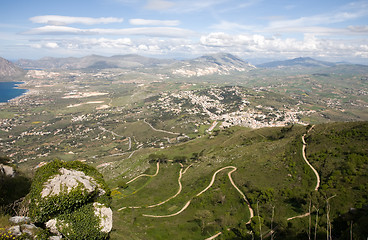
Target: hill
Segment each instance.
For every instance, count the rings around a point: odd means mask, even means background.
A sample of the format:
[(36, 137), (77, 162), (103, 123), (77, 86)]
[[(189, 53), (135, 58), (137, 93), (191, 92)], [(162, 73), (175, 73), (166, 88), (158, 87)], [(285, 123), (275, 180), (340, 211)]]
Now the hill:
[(158, 66), (168, 64), (175, 60), (170, 60), (151, 58), (131, 54), (129, 55), (117, 55), (109, 57), (94, 55), (78, 58), (71, 57), (69, 58), (57, 58), (47, 57), (37, 60), (21, 59), (17, 61), (17, 65), (25, 69), (95, 69), (118, 68), (128, 68), (149, 67)]
[(54, 58), (48, 57), (37, 60), (32, 60), (22, 59), (17, 62), (17, 65), (25, 69), (60, 69), (64, 70), (69, 69), (76, 69), (95, 70), (112, 68), (133, 69), (152, 68), (162, 72), (163, 73), (169, 73), (173, 75), (190, 77), (193, 76), (201, 76), (214, 74), (227, 75), (234, 71), (239, 72), (245, 72), (256, 68), (254, 66), (233, 55), (224, 53), (220, 53), (218, 54), (202, 56), (194, 59), (179, 61), (171, 59), (164, 59), (150, 58), (132, 54), (128, 55), (117, 55), (109, 57), (100, 56), (96, 55), (92, 55), (80, 58)]
[[(368, 202), (366, 191), (368, 180), (367, 174), (368, 164), (368, 123), (364, 122), (323, 124), (312, 127), (294, 126), (253, 130), (237, 127), (215, 132), (204, 137), (162, 150), (150, 155), (146, 154), (117, 163), (104, 171), (110, 178), (111, 187), (118, 187), (113, 193), (113, 205), (118, 213), (116, 231), (112, 233), (112, 239), (131, 239), (135, 238), (158, 239), (204, 239), (221, 232), (221, 239), (251, 239), (250, 230), (258, 240), (260, 235), (266, 236), (272, 229), (275, 238), (284, 239), (308, 239), (308, 234), (317, 235), (317, 239), (326, 239), (326, 229), (332, 228), (333, 239), (343, 239), (349, 233), (350, 219), (352, 219), (354, 236), (364, 236), (364, 217), (353, 212), (363, 212)], [(320, 176), (320, 187), (315, 191), (316, 176), (303, 159), (303, 153)], [(145, 175), (139, 175), (133, 166), (145, 160)], [(250, 220), (252, 208), (255, 217)], [(304, 133), (306, 143), (303, 148)], [(242, 199), (241, 191), (247, 200)]]
[(14, 64), (9, 61), (5, 59), (0, 57), (0, 81), (4, 80), (7, 81), (11, 80), (15, 80), (20, 77), (24, 76), (25, 72)]
[(323, 61), (316, 60), (312, 58), (308, 57), (298, 57), (300, 58), (289, 59), (291, 60), (279, 61), (275, 61), (261, 64), (257, 65), (257, 67), (262, 68), (277, 68), (296, 67), (304, 67), (308, 68), (313, 67), (329, 67), (336, 66), (336, 64), (334, 63)]
[(194, 59), (180, 62), (171, 67), (173, 68), (172, 73), (175, 75), (189, 77), (195, 77), (215, 74), (222, 75), (228, 75), (233, 72), (247, 72), (256, 68), (256, 67), (231, 54), (225, 53), (220, 53), (216, 54), (210, 55), (205, 55)]

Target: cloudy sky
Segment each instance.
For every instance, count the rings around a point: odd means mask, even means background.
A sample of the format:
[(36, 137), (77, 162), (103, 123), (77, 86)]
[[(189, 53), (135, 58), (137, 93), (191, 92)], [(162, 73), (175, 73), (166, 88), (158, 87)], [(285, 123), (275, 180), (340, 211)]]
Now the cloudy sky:
[(326, 0), (161, 0), (12, 0), (1, 2), (0, 15), (0, 56), (9, 59), (29, 58), (36, 59), (47, 56), (62, 57), (72, 56), (76, 57), (97, 54), (107, 56), (130, 53), (163, 58), (189, 58), (211, 53), (226, 52), (235, 54), (245, 59), (286, 59), (303, 56), (332, 61), (346, 61), (368, 64), (368, 1)]

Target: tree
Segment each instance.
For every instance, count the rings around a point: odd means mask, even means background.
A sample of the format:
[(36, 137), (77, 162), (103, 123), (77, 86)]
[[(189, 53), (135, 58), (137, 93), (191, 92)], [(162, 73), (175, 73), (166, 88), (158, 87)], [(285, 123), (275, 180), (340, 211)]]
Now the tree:
[(207, 210), (198, 210), (195, 214), (195, 221), (200, 225), (201, 229), (202, 233), (203, 232), (208, 223), (212, 221), (213, 219), (213, 215), (211, 211)]

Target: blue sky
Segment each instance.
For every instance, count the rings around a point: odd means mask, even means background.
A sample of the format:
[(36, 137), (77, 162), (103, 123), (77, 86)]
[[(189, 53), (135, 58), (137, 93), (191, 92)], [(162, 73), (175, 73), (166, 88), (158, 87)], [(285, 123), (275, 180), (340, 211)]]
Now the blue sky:
[(6, 1), (2, 0), (0, 11), (0, 56), (12, 60), (23, 58), (39, 59), (46, 56), (63, 57), (78, 57), (93, 54), (108, 56), (120, 54), (137, 54), (165, 58), (189, 58), (211, 53), (224, 52), (232, 53), (246, 59), (285, 59), (303, 56), (332, 61), (348, 61), (368, 64), (368, 1), (322, 0), (297, 1), (293, 0), (84, 0), (18, 0)]

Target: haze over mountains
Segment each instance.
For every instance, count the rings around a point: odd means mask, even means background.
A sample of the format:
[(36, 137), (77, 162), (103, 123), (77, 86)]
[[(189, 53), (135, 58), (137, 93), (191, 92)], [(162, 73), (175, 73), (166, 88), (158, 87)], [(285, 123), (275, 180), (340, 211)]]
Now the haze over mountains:
[(151, 68), (178, 76), (187, 77), (210, 75), (214, 74), (223, 75), (227, 75), (233, 72), (246, 72), (257, 69), (294, 69), (298, 70), (318, 68), (328, 72), (340, 71), (342, 69), (351, 71), (368, 72), (368, 66), (345, 63), (335, 63), (317, 60), (309, 57), (303, 57), (282, 61), (274, 61), (257, 65), (255, 66), (240, 58), (228, 53), (220, 53), (216, 54), (211, 54), (188, 60), (162, 59), (146, 57), (134, 54), (122, 55), (116, 55), (109, 57), (94, 55), (78, 58), (74, 57), (62, 58), (45, 57), (38, 60), (21, 59), (14, 63), (0, 57), (0, 78), (15, 78), (24, 75), (24, 70), (36, 69), (85, 70), (91, 70), (112, 69), (116, 68), (125, 69), (134, 69)]
[(9, 61), (5, 59), (0, 57), (0, 79), (6, 79), (12, 77), (19, 77), (24, 75), (24, 70), (23, 70), (14, 64)]
[[(25, 59), (20, 59), (15, 63), (20, 67), (26, 69), (38, 68), (47, 69), (73, 69), (96, 68), (102, 69), (105, 68), (129, 68), (150, 67), (174, 65), (186, 65), (190, 64), (194, 66), (200, 66), (205, 65), (209, 66), (213, 65), (222, 66), (232, 66), (236, 68), (254, 68), (254, 66), (245, 61), (240, 58), (228, 53), (219, 53), (215, 54), (211, 54), (188, 60), (162, 59), (146, 57), (134, 54), (120, 55), (116, 55), (109, 57), (93, 55), (77, 58), (75, 57), (63, 58), (45, 57), (37, 60)], [(273, 61), (255, 65), (258, 68), (292, 67), (329, 67), (336, 66), (338, 63), (317, 60), (309, 57), (299, 57), (297, 58), (281, 61)]]
[(321, 61), (308, 57), (298, 57), (300, 58), (289, 59), (291, 60), (278, 61), (274, 61), (262, 64), (257, 65), (257, 67), (263, 68), (288, 67), (329, 67), (336, 66), (336, 63)]
[(90, 55), (85, 57), (77, 58), (73, 57), (65, 58), (59, 58), (47, 57), (37, 60), (21, 59), (15, 63), (21, 67), (27, 69), (41, 68), (42, 69), (84, 69), (89, 68), (89, 69), (120, 68), (128, 68), (149, 67), (158, 66), (168, 64), (173, 62), (175, 60), (170, 60), (151, 58), (141, 56), (132, 54), (127, 55), (115, 55), (110, 57), (106, 57), (97, 55)]

